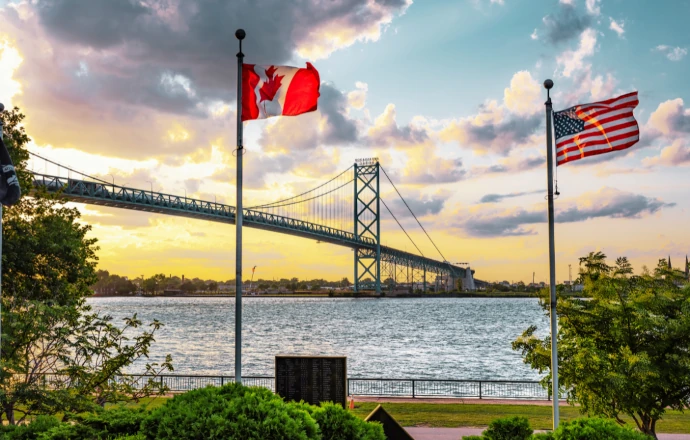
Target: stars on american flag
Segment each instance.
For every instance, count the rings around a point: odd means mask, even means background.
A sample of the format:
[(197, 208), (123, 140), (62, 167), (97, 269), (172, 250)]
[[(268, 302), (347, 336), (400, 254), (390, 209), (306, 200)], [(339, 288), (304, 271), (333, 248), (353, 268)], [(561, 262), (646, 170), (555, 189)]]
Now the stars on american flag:
[(586, 122), (579, 118), (574, 107), (569, 109), (554, 113), (554, 123), (556, 135), (556, 139), (559, 139), (565, 136), (573, 135), (583, 131)]

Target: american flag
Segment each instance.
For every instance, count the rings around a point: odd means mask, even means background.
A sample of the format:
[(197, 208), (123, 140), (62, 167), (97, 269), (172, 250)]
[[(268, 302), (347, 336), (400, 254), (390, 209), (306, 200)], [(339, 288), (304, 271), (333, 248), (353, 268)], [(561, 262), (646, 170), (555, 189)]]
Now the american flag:
[(632, 111), (639, 104), (637, 91), (608, 100), (589, 104), (578, 105), (562, 111), (554, 113), (554, 121), (556, 141), (557, 165), (581, 159), (585, 157), (626, 149), (630, 147), (639, 141), (639, 128)]

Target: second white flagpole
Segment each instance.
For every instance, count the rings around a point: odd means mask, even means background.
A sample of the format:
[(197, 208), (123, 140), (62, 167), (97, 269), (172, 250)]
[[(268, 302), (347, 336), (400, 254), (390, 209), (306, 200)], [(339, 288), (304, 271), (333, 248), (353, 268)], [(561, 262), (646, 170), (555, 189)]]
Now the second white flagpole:
[(234, 33), (239, 42), (239, 51), (237, 54), (238, 63), (237, 92), (237, 146), (236, 150), (237, 160), (236, 197), (236, 291), (235, 314), (235, 382), (241, 385), (242, 381), (242, 223), (243, 217), (242, 196), (243, 174), (242, 164), (243, 154), (242, 97), (242, 76), (243, 64), (242, 41), (246, 35), (245, 30), (239, 29)]
[(553, 174), (552, 115), (552, 104), (549, 92), (554, 84), (552, 80), (548, 79), (544, 82), (544, 86), (547, 90), (546, 113), (547, 162), (548, 211), (549, 246), (550, 288), (550, 315), (551, 333), (552, 393), (553, 415), (553, 430), (557, 430), (559, 423), (559, 403), (558, 392), (559, 388), (558, 373), (558, 362), (557, 339), (558, 335), (557, 316), (557, 308), (555, 262), (554, 205)]

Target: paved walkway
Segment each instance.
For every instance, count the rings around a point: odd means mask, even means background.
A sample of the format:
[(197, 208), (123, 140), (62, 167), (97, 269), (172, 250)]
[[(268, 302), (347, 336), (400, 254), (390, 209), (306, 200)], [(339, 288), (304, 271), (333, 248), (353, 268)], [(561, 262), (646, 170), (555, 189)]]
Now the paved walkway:
[[(412, 437), (416, 440), (460, 440), (462, 436), (479, 435), (484, 430), (477, 428), (431, 428), (409, 427), (410, 428), (405, 428)], [(658, 434), (659, 440), (690, 440), (690, 434)]]

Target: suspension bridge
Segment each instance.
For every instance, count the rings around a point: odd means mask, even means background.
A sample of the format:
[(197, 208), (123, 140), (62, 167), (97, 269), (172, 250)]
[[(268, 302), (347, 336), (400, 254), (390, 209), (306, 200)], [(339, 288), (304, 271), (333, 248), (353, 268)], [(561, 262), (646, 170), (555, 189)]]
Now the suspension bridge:
[[(474, 270), (448, 262), (377, 159), (358, 159), (355, 164), (328, 181), (292, 197), (269, 203), (244, 208), (243, 226), (301, 237), (350, 248), (354, 251), (354, 291), (373, 290), (379, 293), (401, 284), (427, 291), (433, 286), (435, 291), (454, 289), (458, 281), (462, 279), (462, 289), (475, 290)], [(231, 224), (235, 223), (236, 208), (230, 205), (169, 194), (126, 187), (89, 175), (31, 152), (33, 159), (29, 164), (35, 190), (45, 190), (50, 193), (58, 193), (74, 202), (172, 215)], [(381, 177), (382, 173), (404, 205), (433, 245), (441, 259), (426, 257), (381, 196)], [(381, 245), (382, 206), (403, 231), (419, 254)]]

